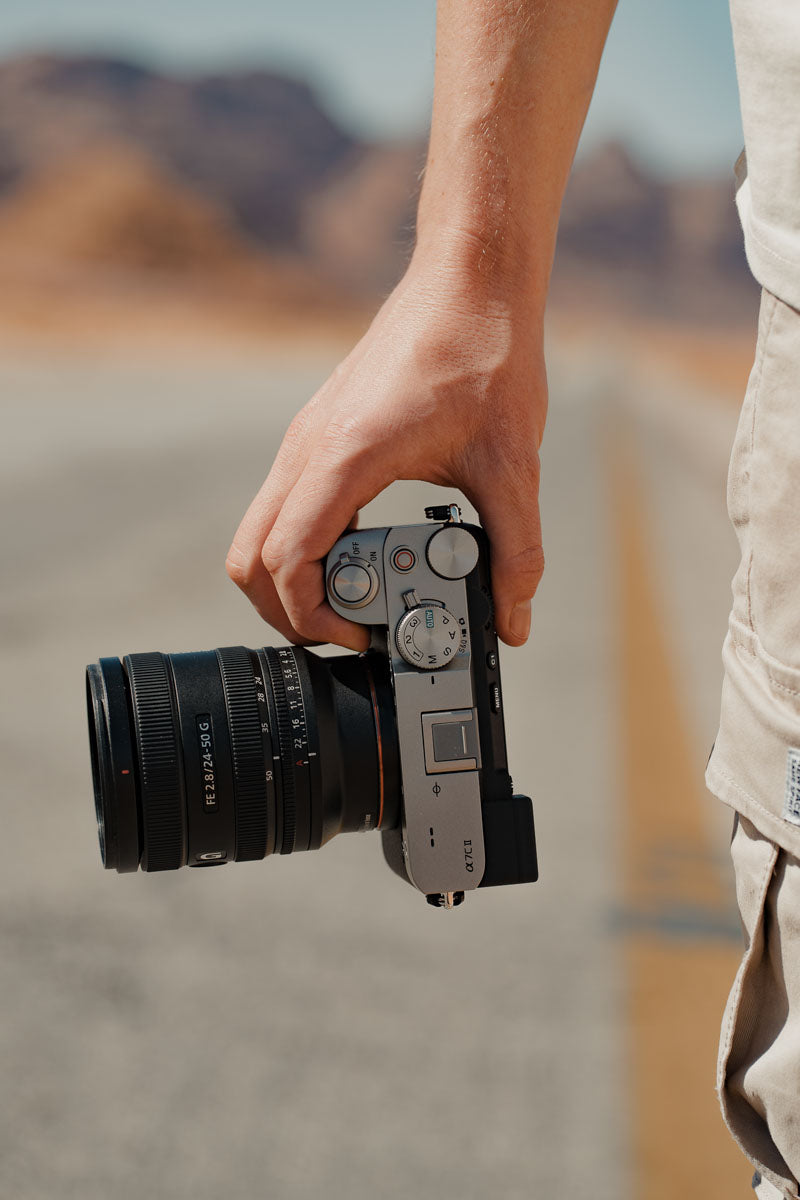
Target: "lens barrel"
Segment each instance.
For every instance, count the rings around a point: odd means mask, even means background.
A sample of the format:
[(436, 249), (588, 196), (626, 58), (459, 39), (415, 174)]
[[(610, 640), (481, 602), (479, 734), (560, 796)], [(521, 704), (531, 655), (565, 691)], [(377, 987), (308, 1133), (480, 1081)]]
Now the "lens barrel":
[(93, 781), (100, 848), (104, 866), (122, 872), (164, 870), (262, 858), (270, 854), (319, 848), (339, 831), (394, 828), (399, 820), (398, 753), (394, 710), (386, 656), (375, 652), (324, 658), (297, 647), (251, 649), (237, 646), (190, 654), (146, 653), (103, 659), (87, 668), (87, 698)]

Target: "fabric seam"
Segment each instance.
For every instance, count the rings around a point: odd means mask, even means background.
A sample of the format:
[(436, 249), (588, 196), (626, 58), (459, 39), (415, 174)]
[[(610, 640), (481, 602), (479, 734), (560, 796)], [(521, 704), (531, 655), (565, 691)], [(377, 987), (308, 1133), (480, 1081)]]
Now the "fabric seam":
[(755, 232), (752, 214), (750, 214), (745, 232), (758, 246), (762, 251), (777, 261), (789, 267), (795, 272), (797, 269), (797, 263), (783, 256), (773, 249)]
[[(777, 308), (777, 298), (765, 289), (765, 293), (772, 301), (767, 317), (762, 338), (758, 337), (757, 352), (757, 373), (753, 387), (753, 407), (750, 434), (749, 457), (751, 461), (754, 455), (756, 428), (767, 347)], [(748, 556), (746, 583), (747, 614), (749, 627), (755, 632), (751, 588), (753, 564), (752, 538), (748, 538), (751, 543)], [(748, 465), (747, 492), (748, 512), (752, 512), (752, 477), (751, 462)]]
[(783, 820), (763, 806), (760, 801), (753, 796), (730, 776), (725, 770), (715, 763), (713, 766), (713, 771), (736, 791), (741, 796), (753, 804), (756, 809), (771, 820)]
[(736, 1022), (740, 1012), (745, 979), (755, 955), (756, 936), (760, 929), (763, 937), (763, 922), (768, 892), (781, 850), (773, 841), (772, 850), (760, 875), (758, 886), (759, 900), (753, 928), (754, 932), (744, 953), (732, 989), (724, 1032), (724, 1052), (720, 1054), (718, 1077), (718, 1100), (724, 1122), (734, 1140), (746, 1157), (765, 1178), (769, 1179), (772, 1174), (759, 1160), (748, 1152), (742, 1140), (738, 1135), (729, 1116), (726, 1091), (730, 1058), (734, 1048)]
[[(793, 688), (782, 682), (774, 675), (765, 661), (763, 655), (767, 653), (763, 648), (755, 630), (751, 630), (764, 653), (760, 654), (754, 649), (738, 638), (733, 628), (729, 629), (731, 641), (735, 646), (737, 651), (744, 653), (758, 664), (763, 670), (769, 681), (776, 689), (793, 696), (800, 697), (800, 689)], [(794, 669), (787, 667), (787, 671)]]
[[(726, 1022), (725, 1037), (727, 1050), (723, 1066), (721, 1085), (723, 1086), (727, 1075), (727, 1066), (733, 1046), (728, 1042), (738, 1011), (746, 971), (754, 954), (755, 937), (750, 936), (749, 943), (744, 954), (735, 980), (730, 1011)], [(761, 924), (770, 879), (774, 871), (780, 849), (773, 842), (773, 851), (761, 873), (758, 884), (759, 898), (759, 904), (756, 916), (756, 925)]]

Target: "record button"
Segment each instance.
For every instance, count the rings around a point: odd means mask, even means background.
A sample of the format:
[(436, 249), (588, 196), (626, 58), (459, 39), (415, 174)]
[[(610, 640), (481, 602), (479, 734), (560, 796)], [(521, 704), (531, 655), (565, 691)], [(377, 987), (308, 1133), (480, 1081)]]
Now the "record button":
[(406, 573), (413, 569), (416, 564), (416, 556), (410, 548), (406, 547), (399, 547), (393, 551), (390, 560), (392, 567), (397, 571), (401, 573)]

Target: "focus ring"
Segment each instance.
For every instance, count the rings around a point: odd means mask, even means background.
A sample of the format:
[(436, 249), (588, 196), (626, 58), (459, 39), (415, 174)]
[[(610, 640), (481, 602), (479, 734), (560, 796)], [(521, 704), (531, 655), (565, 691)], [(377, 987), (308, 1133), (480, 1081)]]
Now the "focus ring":
[(295, 847), (296, 829), (296, 799), (293, 757), (291, 750), (291, 725), (288, 710), (288, 703), (282, 669), (276, 651), (270, 647), (266, 647), (265, 651), (276, 708), (283, 788), (283, 834), (280, 852), (284, 854), (292, 853)]
[(124, 663), (130, 684), (135, 730), (139, 753), (143, 830), (142, 868), (149, 871), (179, 868), (185, 861), (186, 827), (179, 750), (170, 681), (166, 660), (162, 654), (155, 652), (125, 656)]
[(255, 860), (265, 857), (267, 848), (267, 797), (264, 770), (263, 744), (252, 663), (248, 651), (243, 647), (226, 647), (216, 651), (223, 683), (230, 735), (234, 772), (236, 861)]

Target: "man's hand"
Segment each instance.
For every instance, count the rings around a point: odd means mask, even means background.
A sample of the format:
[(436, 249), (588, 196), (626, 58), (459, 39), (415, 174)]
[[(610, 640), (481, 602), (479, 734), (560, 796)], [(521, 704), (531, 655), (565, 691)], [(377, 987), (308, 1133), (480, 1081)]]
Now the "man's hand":
[(242, 523), (229, 553), (228, 571), (266, 619), (291, 640), (333, 642), (359, 650), (366, 647), (366, 629), (340, 618), (326, 603), (321, 561), (364, 504), (395, 479), (417, 479), (459, 488), (477, 509), (490, 538), (497, 631), (506, 642), (520, 645), (528, 635), (530, 604), (543, 568), (538, 506), (539, 452), (546, 410), (546, 384), (542, 348), (542, 321), (562, 197), (616, 0), (438, 0), (436, 77), (430, 145), (417, 222), (417, 247), (407, 275), (380, 311), (366, 336), (292, 423), (268, 477)]
[(538, 505), (539, 449), (546, 413), (546, 387), (540, 325), (525, 296), (512, 295), (489, 304), (477, 280), (471, 285), (441, 262), (422, 269), (413, 266), (379, 313), (367, 334), (292, 422), (270, 472), (240, 526), (228, 555), (227, 570), (266, 620), (293, 642), (331, 642), (359, 650), (367, 648), (367, 630), (336, 615), (325, 600), (322, 559), (365, 504), (396, 479), (417, 479), (460, 489), (479, 512), (491, 542), (493, 587), (498, 635), (511, 645), (519, 645), (529, 636), (530, 604), (544, 568)]

